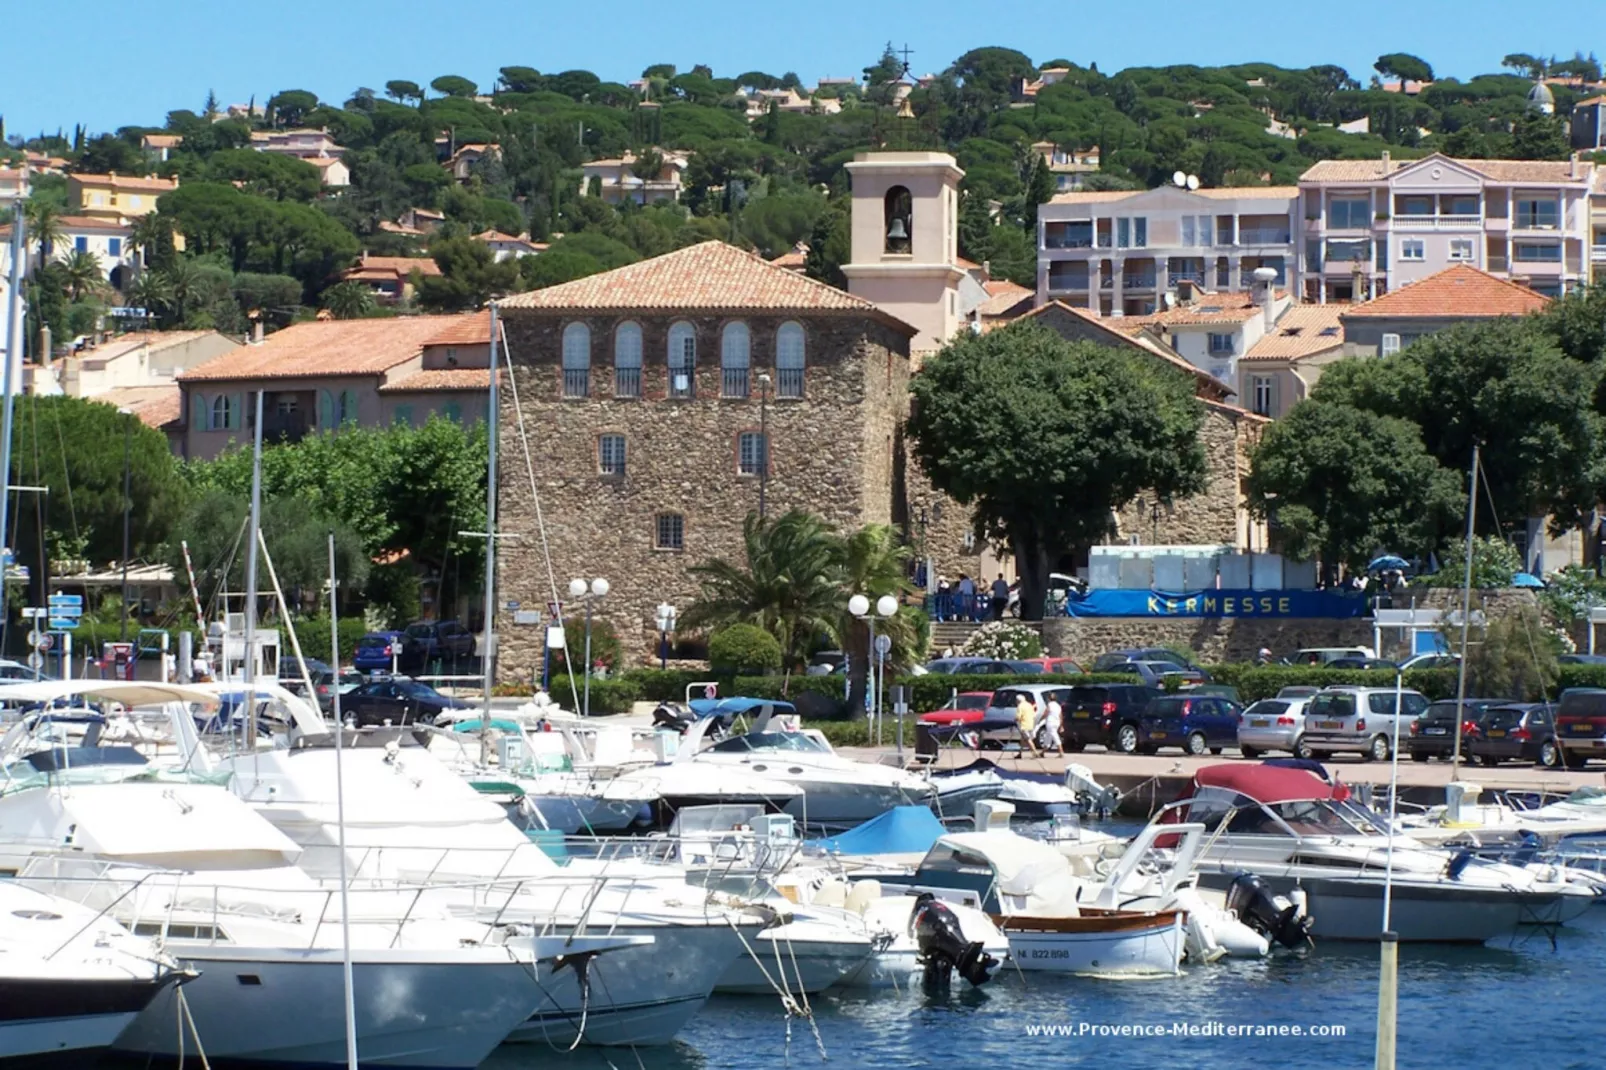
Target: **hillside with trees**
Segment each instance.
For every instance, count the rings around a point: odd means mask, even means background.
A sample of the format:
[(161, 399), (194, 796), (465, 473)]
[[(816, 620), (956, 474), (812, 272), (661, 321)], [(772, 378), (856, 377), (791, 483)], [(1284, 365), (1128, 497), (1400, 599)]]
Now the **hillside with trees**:
[[(472, 308), (495, 294), (555, 284), (714, 237), (774, 256), (807, 242), (809, 274), (838, 283), (846, 245), (846, 162), (868, 149), (940, 149), (955, 154), (964, 170), (960, 252), (1003, 277), (1032, 282), (1035, 210), (1054, 186), (1033, 143), (1101, 150), (1101, 171), (1088, 177), (1088, 188), (1143, 188), (1186, 170), (1211, 186), (1289, 184), (1317, 160), (1444, 152), (1465, 157), (1563, 158), (1568, 146), (1561, 118), (1602, 74), (1595, 57), (1506, 56), (1501, 70), (1468, 78), (1437, 77), (1428, 60), (1400, 52), (1380, 56), (1372, 73), (1328, 65), (1293, 70), (1265, 63), (1128, 69), (1113, 73), (991, 46), (968, 51), (931, 78), (915, 80), (890, 45), (855, 84), (828, 84), (809, 97), (797, 75), (654, 64), (629, 86), (588, 71), (505, 66), (490, 86), (455, 73), (357, 88), (343, 102), (287, 87), (232, 113), (211, 96), (197, 109), (177, 108), (150, 125), (13, 138), (0, 153), (16, 160), (25, 150), (63, 156), (75, 172), (154, 173), (183, 180), (133, 236), (146, 266), (116, 295), (92, 278), (91, 264), (51, 263), (32, 280), (31, 307), (60, 340), (84, 331), (108, 303), (136, 304), (158, 313), (161, 324), (243, 332), (256, 314), (272, 329), (323, 308), (338, 316), (380, 314), (338, 278), (360, 254), (433, 256), (444, 274), (418, 288), (423, 310)], [(615, 207), (582, 189), (582, 164), (632, 153), (644, 175), (669, 151), (689, 152), (681, 203)], [(311, 127), (329, 131), (352, 175), (348, 188), (324, 189), (310, 164), (250, 150), (252, 131)], [(63, 179), (42, 177), (28, 207), (35, 239), (48, 240), (67, 203)], [(497, 265), (472, 235), (489, 229), (551, 243), (543, 254)], [(1553, 76), (1556, 116), (1537, 116), (1526, 105), (1535, 77)], [(441, 213), (445, 222), (425, 237), (393, 225), (410, 208)], [(458, 182), (444, 164), (464, 145), (495, 145)], [(794, 90), (806, 97), (806, 111), (754, 104), (761, 90)], [(165, 161), (141, 151), (147, 133), (179, 137)], [(1388, 82), (1405, 82), (1415, 93), (1388, 91)]]

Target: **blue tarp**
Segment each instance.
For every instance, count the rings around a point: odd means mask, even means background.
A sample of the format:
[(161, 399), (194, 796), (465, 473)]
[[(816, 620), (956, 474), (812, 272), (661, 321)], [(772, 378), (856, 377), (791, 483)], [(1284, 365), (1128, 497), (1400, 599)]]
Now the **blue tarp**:
[(689, 702), (689, 707), (699, 718), (717, 715), (726, 716), (745, 714), (767, 706), (774, 708), (777, 714), (790, 715), (796, 712), (795, 706), (788, 701), (734, 696), (721, 699), (694, 699)]
[(946, 830), (928, 807), (919, 805), (906, 805), (893, 808), (864, 823), (835, 836), (810, 841), (810, 846), (844, 855), (862, 855), (888, 853), (925, 853)]
[(1138, 589), (1099, 589), (1080, 594), (1073, 590), (1067, 598), (1066, 613), (1073, 617), (1183, 617), (1352, 618), (1364, 615), (1368, 604), (1363, 594), (1328, 591), (1212, 589), (1188, 592), (1166, 592)]

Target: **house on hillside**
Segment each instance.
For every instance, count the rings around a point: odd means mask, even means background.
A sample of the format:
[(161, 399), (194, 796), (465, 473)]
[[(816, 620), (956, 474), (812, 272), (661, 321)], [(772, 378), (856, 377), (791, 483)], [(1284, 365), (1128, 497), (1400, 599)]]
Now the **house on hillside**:
[(1525, 315), (1542, 310), (1551, 300), (1529, 288), (1495, 276), (1468, 265), (1456, 265), (1370, 301), (1340, 309), (1345, 355), (1385, 356), (1399, 351), (1422, 337), (1461, 322)]
[(1314, 304), (1288, 306), (1277, 319), (1274, 327), (1248, 348), (1238, 362), (1239, 395), (1245, 407), (1258, 415), (1279, 418), (1297, 402), (1307, 397), (1327, 365), (1345, 355), (1345, 350), (1340, 315), (1347, 306)]
[(438, 276), (442, 273), (434, 260), (428, 257), (405, 257), (373, 256), (364, 254), (357, 265), (342, 272), (342, 281), (357, 281), (369, 287), (374, 293), (376, 300), (384, 304), (403, 304), (409, 302), (414, 295), (413, 275)]
[(156, 211), (158, 197), (178, 188), (179, 180), (111, 174), (99, 175), (74, 173), (67, 176), (68, 213), (119, 222), (124, 222)]
[(649, 205), (661, 200), (677, 202), (683, 189), (683, 178), (691, 155), (681, 152), (655, 150), (660, 162), (656, 170), (644, 175), (638, 173), (642, 168), (642, 158), (629, 152), (618, 158), (596, 160), (582, 164), (582, 177), (579, 189), (580, 195), (587, 195), (593, 191), (610, 204), (617, 205), (627, 201), (642, 205)]

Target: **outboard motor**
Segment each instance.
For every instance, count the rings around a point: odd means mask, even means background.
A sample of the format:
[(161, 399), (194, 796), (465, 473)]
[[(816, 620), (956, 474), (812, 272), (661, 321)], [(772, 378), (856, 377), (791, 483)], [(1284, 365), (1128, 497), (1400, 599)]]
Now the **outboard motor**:
[(653, 712), (652, 719), (655, 728), (671, 730), (683, 735), (689, 726), (694, 722), (694, 718), (688, 713), (672, 703), (660, 703)]
[(1243, 872), (1235, 877), (1226, 894), (1226, 908), (1235, 913), (1242, 922), (1269, 939), (1289, 948), (1297, 948), (1310, 942), (1311, 919), (1305, 914), (1301, 904), (1271, 893), (1259, 876)]
[(930, 892), (918, 895), (909, 925), (917, 942), (918, 958), (924, 968), (924, 983), (929, 987), (943, 987), (948, 983), (951, 971), (957, 970), (972, 986), (980, 986), (990, 979), (991, 973), (999, 961), (986, 953), (981, 942), (966, 940), (956, 915)]

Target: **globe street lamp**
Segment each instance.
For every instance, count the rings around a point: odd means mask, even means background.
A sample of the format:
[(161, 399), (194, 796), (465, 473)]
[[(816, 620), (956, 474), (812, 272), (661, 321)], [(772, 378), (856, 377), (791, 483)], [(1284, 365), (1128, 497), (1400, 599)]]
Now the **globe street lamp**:
[(857, 618), (866, 621), (869, 629), (870, 647), (881, 669), (881, 680), (878, 681), (874, 666), (867, 662), (867, 666), (870, 670), (870, 708), (879, 728), (880, 708), (885, 656), (891, 649), (890, 636), (881, 636), (881, 642), (877, 641), (875, 621), (877, 616), (885, 620), (895, 615), (898, 609), (898, 600), (891, 595), (879, 596), (874, 605), (875, 612), (872, 616), (870, 598), (861, 594), (854, 594), (848, 602), (849, 612)]
[(667, 669), (667, 655), (669, 647), (668, 634), (674, 630), (676, 621), (676, 610), (674, 606), (664, 601), (657, 608), (656, 620), (660, 635), (661, 669)]
[(569, 591), (571, 598), (584, 601), (585, 606), (584, 679), (584, 691), (582, 716), (589, 716), (589, 694), (592, 669), (591, 660), (591, 647), (593, 606), (595, 601), (605, 596), (611, 587), (606, 579), (598, 577), (588, 583), (583, 579), (577, 578), (570, 580)]

